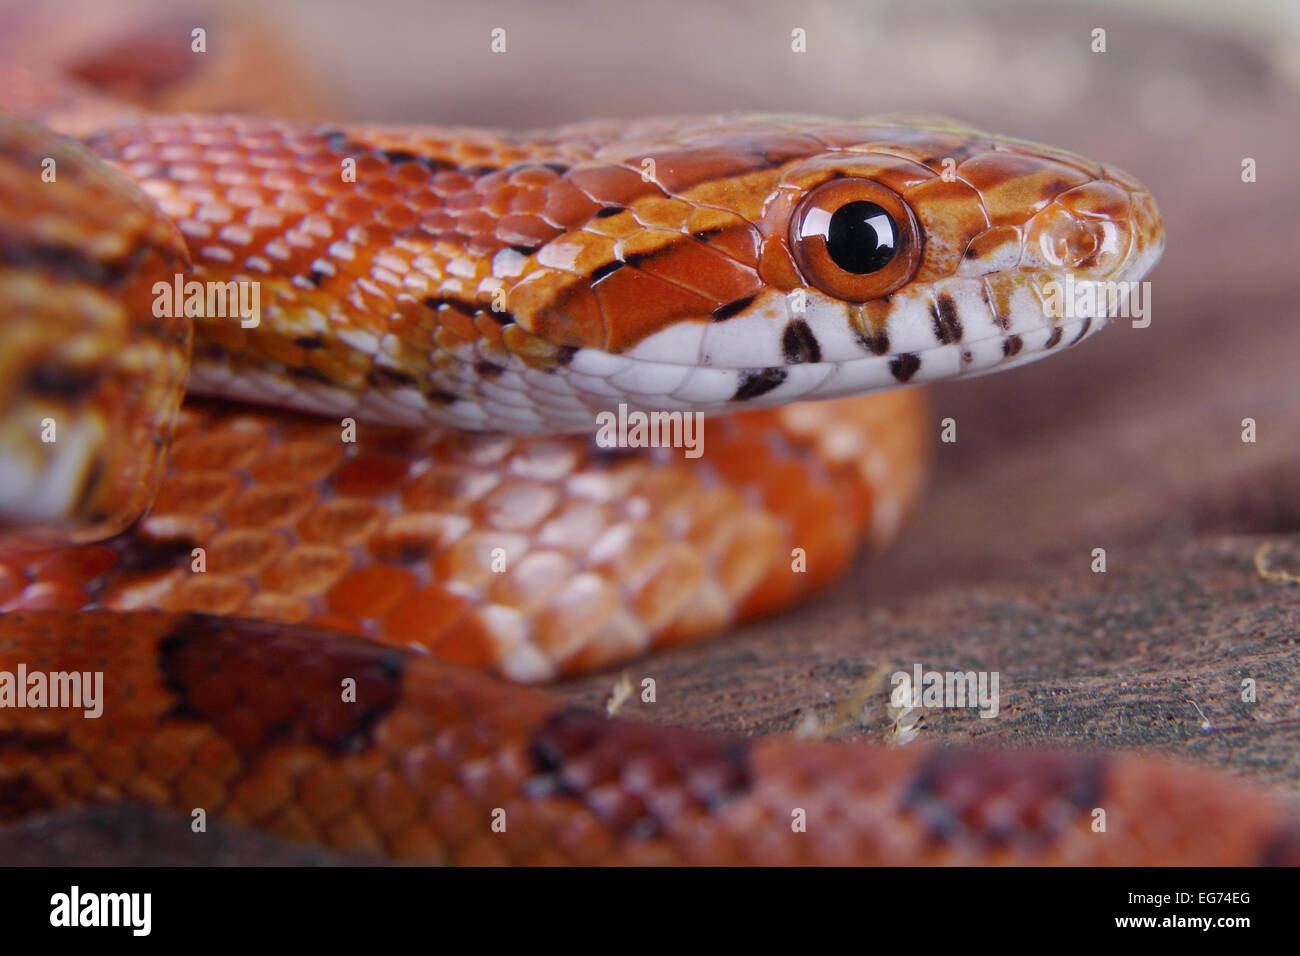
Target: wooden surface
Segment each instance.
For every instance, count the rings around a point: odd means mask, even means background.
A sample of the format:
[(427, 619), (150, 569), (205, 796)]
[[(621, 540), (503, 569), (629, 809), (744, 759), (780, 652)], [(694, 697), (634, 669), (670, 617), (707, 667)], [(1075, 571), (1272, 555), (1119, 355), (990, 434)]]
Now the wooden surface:
[[(1267, 44), (1111, 11), (1064, 9), (1045, 19), (1019, 9), (936, 19), (923, 3), (909, 15), (891, 5), (843, 16), (873, 19), (887, 88), (860, 92), (846, 63), (757, 79), (743, 90), (716, 80), (713, 65), (684, 51), (678, 92), (656, 91), (663, 112), (711, 108), (797, 108), (850, 115), (883, 108), (922, 107), (1115, 162), (1151, 186), (1166, 220), (1169, 250), (1153, 275), (1153, 322), (1146, 330), (1118, 324), (1071, 353), (1006, 375), (948, 385), (933, 392), (934, 416), (956, 418), (958, 442), (938, 447), (933, 487), (901, 543), (807, 605), (700, 645), (675, 650), (625, 668), (634, 681), (655, 677), (657, 703), (628, 702), (621, 713), (657, 721), (759, 734), (794, 730), (812, 715), (838, 739), (882, 740), (888, 730), (882, 676), (895, 669), (997, 670), (1003, 707), (994, 720), (950, 710), (928, 712), (920, 741), (1160, 752), (1248, 778), (1300, 804), (1300, 585), (1261, 578), (1252, 560), (1260, 543), (1272, 542), (1271, 563), (1300, 575), (1300, 311), (1295, 276), (1300, 254), (1300, 185), (1292, 165), (1300, 150), (1296, 81), (1278, 69)], [(226, 829), (218, 848), (190, 854), (186, 821), (131, 810), (63, 813), (0, 831), (0, 859), (35, 862), (92, 858), (103, 861), (330, 862)], [(530, 110), (533, 122), (642, 111), (646, 84), (579, 89), (559, 79), (552, 98)], [(568, 682), (556, 691), (573, 700), (600, 705), (623, 669)], [(815, 5), (800, 21), (837, 51), (854, 31)], [(359, 78), (340, 94), (344, 115), (375, 107)], [(774, 14), (742, 29), (775, 31), (775, 48), (785, 47), (789, 17)], [(1086, 37), (1095, 24), (1108, 28), (1110, 53), (1090, 57)], [(531, 101), (507, 99), (482, 121), (508, 122)], [(1018, 57), (1040, 71), (1033, 83), (1007, 74)], [(1241, 159), (1258, 162), (1259, 182), (1241, 183)], [(1242, 418), (1257, 421), (1258, 442), (1241, 442)], [(1092, 549), (1106, 549), (1107, 573), (1091, 572)], [(1257, 704), (1240, 699), (1245, 676), (1257, 680)], [(866, 689), (866, 707), (843, 713)]]

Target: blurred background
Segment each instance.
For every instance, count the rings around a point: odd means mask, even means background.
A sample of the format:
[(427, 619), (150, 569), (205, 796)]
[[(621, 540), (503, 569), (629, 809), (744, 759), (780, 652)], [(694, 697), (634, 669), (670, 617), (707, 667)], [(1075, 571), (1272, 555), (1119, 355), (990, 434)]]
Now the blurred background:
[[(793, 111), (855, 118), (879, 111), (940, 112), (1005, 135), (1047, 142), (1123, 168), (1151, 187), (1166, 220), (1169, 246), (1152, 279), (1152, 326), (1137, 331), (1122, 321), (1074, 351), (1018, 371), (934, 389), (934, 418), (956, 418), (958, 443), (937, 446), (933, 486), (901, 542), (804, 607), (696, 647), (676, 649), (628, 668), (659, 680), (659, 703), (624, 711), (651, 720), (760, 733), (818, 725), (835, 737), (882, 740), (889, 729), (883, 706), (845, 708), (883, 667), (999, 670), (1003, 711), (991, 722), (953, 711), (928, 714), (922, 740), (1159, 751), (1249, 778), (1300, 804), (1300, 586), (1259, 574), (1255, 559), (1300, 575), (1300, 176), (1300, 5), (1290, 2), (877, 2), (821, 0), (600, 2), (284, 2), (28, 3), (0, 0), (0, 56), (68, 64), (100, 84), (129, 83), (167, 108), (235, 108), (317, 119), (530, 126), (593, 118), (728, 110)], [(613, 678), (601, 673), (558, 688), (571, 699), (599, 704)], [(187, 47), (191, 27), (206, 27), (210, 58), (197, 69)], [(1092, 573), (1093, 548), (1106, 548), (1107, 573)], [(1257, 680), (1258, 702), (1241, 700), (1243, 678)], [(1256, 420), (1258, 441), (1242, 443), (1243, 418)], [(506, 53), (491, 52), (492, 29), (504, 28)], [(152, 52), (160, 35), (179, 52), (170, 58)], [(1242, 182), (1243, 159), (1256, 161), (1257, 182)], [(793, 30), (805, 30), (806, 53), (791, 52)], [(1093, 52), (1096, 29), (1105, 30), (1105, 52)]]

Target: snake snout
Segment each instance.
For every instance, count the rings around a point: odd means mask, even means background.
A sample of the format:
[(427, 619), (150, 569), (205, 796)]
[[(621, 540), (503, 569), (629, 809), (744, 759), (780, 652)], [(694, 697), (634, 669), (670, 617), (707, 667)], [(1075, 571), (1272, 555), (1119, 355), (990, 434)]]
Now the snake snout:
[(1028, 227), (1025, 255), (1033, 267), (1059, 273), (1070, 273), (1078, 280), (1137, 279), (1148, 270), (1163, 247), (1163, 226), (1150, 193), (1135, 180), (1122, 173), (1108, 174), (1062, 193), (1032, 219)]

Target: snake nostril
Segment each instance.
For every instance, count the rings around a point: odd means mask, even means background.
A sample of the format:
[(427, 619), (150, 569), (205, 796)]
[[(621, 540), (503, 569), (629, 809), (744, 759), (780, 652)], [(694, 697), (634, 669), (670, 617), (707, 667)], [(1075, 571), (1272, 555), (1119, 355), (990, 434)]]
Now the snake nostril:
[(1068, 231), (1063, 240), (1063, 264), (1071, 268), (1083, 268), (1094, 264), (1103, 244), (1103, 230), (1100, 223), (1079, 221), (1072, 230)]

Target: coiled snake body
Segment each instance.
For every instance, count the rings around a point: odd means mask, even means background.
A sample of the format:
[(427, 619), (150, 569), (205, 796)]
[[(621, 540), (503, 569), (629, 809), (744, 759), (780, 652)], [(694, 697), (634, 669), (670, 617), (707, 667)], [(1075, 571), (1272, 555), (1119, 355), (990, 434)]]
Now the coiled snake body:
[[(0, 708), (0, 819), (67, 803), (125, 799), (217, 814), (288, 837), (411, 860), (460, 862), (1240, 862), (1295, 859), (1297, 843), (1278, 807), (1245, 787), (1161, 762), (1062, 754), (989, 755), (720, 736), (646, 725), (569, 708), (478, 672), (530, 683), (625, 659), (786, 605), (835, 576), (863, 539), (884, 545), (918, 495), (927, 445), (915, 383), (1012, 367), (1074, 344), (1104, 324), (1107, 309), (1055, 316), (1044, 305), (1049, 283), (1138, 280), (1158, 258), (1164, 233), (1148, 192), (1127, 175), (1076, 156), (931, 120), (751, 116), (585, 124), (539, 133), (311, 126), (216, 116), (159, 116), (55, 95), (13, 80), (7, 105), (42, 122), (0, 125), (0, 299), (7, 347), (0, 363), (0, 513), (10, 534), (0, 560), (0, 672), (103, 672), (103, 717), (57, 708)], [(597, 448), (593, 417), (618, 409), (705, 413), (702, 452)], [(175, 282), (257, 283), (257, 324), (199, 306), (188, 319), (158, 306)]]

